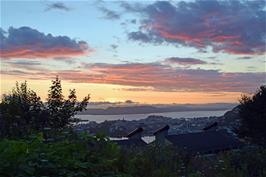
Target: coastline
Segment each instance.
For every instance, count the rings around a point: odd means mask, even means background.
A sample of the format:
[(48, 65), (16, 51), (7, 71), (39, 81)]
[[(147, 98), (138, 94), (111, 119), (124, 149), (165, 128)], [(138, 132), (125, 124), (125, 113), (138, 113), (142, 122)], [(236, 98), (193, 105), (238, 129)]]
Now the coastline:
[(224, 128), (233, 129), (239, 125), (236, 120), (238, 116), (238, 112), (234, 109), (226, 112), (220, 116), (209, 116), (189, 118), (175, 118), (157, 115), (151, 115), (141, 119), (133, 120), (106, 120), (102, 122), (91, 121), (75, 125), (76, 131), (85, 131), (92, 134), (102, 133), (110, 137), (124, 137), (129, 132), (137, 127), (141, 127), (145, 130), (143, 133), (144, 136), (151, 136), (155, 130), (163, 126), (168, 125), (171, 127), (169, 132), (175, 134), (185, 133), (198, 131), (202, 131), (203, 128), (212, 123), (218, 122), (220, 128)]
[(141, 113), (131, 114), (117, 114), (103, 115), (99, 115), (79, 114), (74, 117), (77, 118), (83, 121), (94, 121), (98, 123), (101, 123), (105, 121), (124, 120), (130, 121), (135, 120), (139, 120), (144, 119), (150, 116), (157, 116), (170, 117), (176, 119), (188, 118), (207, 117), (219, 117), (225, 114), (228, 110), (224, 110), (214, 111), (213, 110), (207, 111), (203, 110), (200, 110), (196, 111), (184, 111), (166, 112), (146, 113), (145, 114)]

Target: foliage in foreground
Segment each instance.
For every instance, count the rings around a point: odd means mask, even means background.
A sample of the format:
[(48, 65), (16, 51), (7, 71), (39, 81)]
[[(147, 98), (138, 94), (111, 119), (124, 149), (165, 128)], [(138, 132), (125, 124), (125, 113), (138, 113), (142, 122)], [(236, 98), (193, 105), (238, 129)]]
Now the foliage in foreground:
[[(68, 99), (63, 99), (61, 83), (58, 77), (52, 84), (49, 90), (47, 104), (43, 103), (34, 91), (28, 89), (26, 82), (19, 85), (8, 95), (4, 96), (1, 103), (0, 126), (0, 136), (8, 139), (0, 139), (0, 176), (9, 177), (14, 177), (19, 176), (26, 177), (30, 176), (81, 177), (176, 177), (180, 176), (195, 177), (266, 177), (266, 149), (260, 148), (246, 148), (239, 151), (224, 152), (213, 156), (192, 156), (178, 151), (172, 147), (159, 148), (151, 146), (141, 149), (137, 148), (121, 149), (103, 136), (91, 137), (86, 134), (81, 134), (62, 132), (70, 124), (72, 119), (76, 112), (85, 109), (90, 97), (85, 97), (81, 103), (77, 103), (75, 90), (71, 90)], [(266, 87), (262, 86), (258, 92), (252, 97), (248, 97), (244, 96), (241, 101), (240, 109), (241, 123), (240, 133), (245, 137), (250, 138), (253, 143), (265, 145), (266, 95)], [(52, 141), (47, 139), (44, 140), (43, 137), (47, 138), (47, 133), (44, 137), (41, 132), (45, 130), (50, 130)], [(30, 134), (35, 134), (35, 137), (28, 138)], [(9, 139), (11, 138), (22, 138), (17, 140)]]
[(225, 152), (214, 156), (189, 156), (183, 153), (176, 151), (173, 147), (157, 148), (152, 146), (142, 149), (121, 149), (103, 136), (91, 137), (85, 134), (79, 134), (71, 133), (69, 134), (60, 134), (61, 140), (57, 140), (49, 143), (44, 143), (41, 134), (31, 139), (23, 140), (12, 140), (2, 139), (0, 142), (0, 176), (10, 177), (21, 176), (25, 177), (30, 176), (83, 177), (176, 177), (180, 176), (197, 177), (266, 177), (266, 150), (261, 148), (249, 148), (238, 151)]
[(54, 176), (58, 177), (60, 176), (77, 177), (88, 176), (92, 177), (115, 176), (119, 175), (117, 174), (114, 164), (117, 160), (118, 150), (114, 144), (108, 143), (104, 137), (90, 137), (86, 135), (74, 136), (76, 135), (71, 135), (62, 140), (50, 143), (44, 143), (41, 134), (38, 136), (31, 140), (9, 140), (5, 139), (0, 141), (0, 176), (10, 177), (21, 176)]

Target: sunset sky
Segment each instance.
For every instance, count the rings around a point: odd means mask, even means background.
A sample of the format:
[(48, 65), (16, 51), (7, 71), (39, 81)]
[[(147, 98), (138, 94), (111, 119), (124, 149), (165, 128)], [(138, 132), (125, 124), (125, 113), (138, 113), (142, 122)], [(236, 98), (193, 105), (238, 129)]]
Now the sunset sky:
[(30, 88), (34, 90), (45, 100), (52, 79), (58, 75), (62, 82), (65, 94), (70, 88), (76, 88), (79, 99), (90, 93), (92, 102), (113, 102), (131, 100), (135, 102), (151, 104), (190, 103), (198, 103), (237, 102), (241, 94), (254, 92), (261, 85), (266, 83), (266, 1), (244, 1), (230, 0), (226, 1), (210, 0), (193, 1), (195, 0), (161, 2), (156, 1), (38, 1), (9, 1), (1, 1), (1, 25), (0, 32), (1, 72), (1, 94), (7, 93), (15, 86), (15, 82), (27, 80)]

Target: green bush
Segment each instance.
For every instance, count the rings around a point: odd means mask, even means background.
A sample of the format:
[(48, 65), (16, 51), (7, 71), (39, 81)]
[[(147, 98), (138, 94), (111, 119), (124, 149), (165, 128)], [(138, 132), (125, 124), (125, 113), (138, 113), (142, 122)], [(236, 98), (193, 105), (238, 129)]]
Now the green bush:
[(32, 140), (9, 140), (5, 139), (0, 141), (0, 176), (8, 177), (23, 176), (53, 176), (57, 177), (61, 176), (74, 177), (74, 176), (78, 177), (87, 176), (92, 177), (115, 176), (124, 175), (116, 170), (115, 165), (119, 151), (116, 145), (111, 143), (103, 137), (92, 137), (85, 135), (80, 135), (78, 139), (66, 138), (62, 141), (47, 143), (43, 143), (43, 140), (41, 136), (36, 137)]
[(15, 140), (7, 139), (0, 140), (0, 177), (29, 177), (38, 176), (61, 177), (179, 177), (183, 176), (194, 177), (266, 177), (266, 149), (257, 147), (247, 148), (237, 151), (222, 152), (216, 155), (201, 155), (191, 156), (183, 152), (178, 151), (173, 147), (162, 147), (150, 146), (143, 148), (120, 148), (111, 142), (104, 136), (99, 136), (93, 137), (83, 133), (79, 134), (64, 130), (64, 132), (52, 132), (53, 135), (51, 141), (45, 141), (41, 133), (26, 139)]
[(216, 155), (210, 156), (198, 156), (193, 158), (190, 163), (189, 167), (189, 171), (192, 176), (203, 177), (214, 177), (212, 176), (219, 177), (266, 177), (266, 149), (258, 147), (247, 147), (243, 149), (225, 152)]

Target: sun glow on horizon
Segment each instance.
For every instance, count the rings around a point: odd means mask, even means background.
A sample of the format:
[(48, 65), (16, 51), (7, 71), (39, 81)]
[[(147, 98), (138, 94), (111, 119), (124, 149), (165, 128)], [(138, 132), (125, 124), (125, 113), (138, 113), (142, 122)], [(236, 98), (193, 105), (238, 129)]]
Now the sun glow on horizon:
[[(236, 103), (241, 96), (242, 92), (212, 92), (208, 93), (204, 92), (173, 92), (151, 91), (148, 90), (144, 91), (129, 91), (125, 89), (131, 87), (117, 85), (105, 84), (98, 84), (76, 83), (72, 83), (62, 80), (63, 94), (67, 97), (69, 89), (76, 89), (78, 100), (80, 100), (88, 94), (91, 96), (90, 102), (124, 102), (130, 100), (142, 104), (201, 104), (222, 102), (225, 103)], [(46, 100), (49, 88), (51, 84), (51, 80), (27, 80), (29, 88), (37, 92), (37, 93), (41, 98), (44, 102)], [(9, 93), (14, 86), (15, 88), (15, 81), (11, 80), (3, 79), (1, 87), (1, 95), (4, 94)], [(19, 83), (25, 80), (18, 80)]]
[(37, 1), (1, 1), (1, 24), (0, 35), (1, 43), (0, 47), (1, 65), (1, 94), (7, 93), (15, 86), (15, 82), (27, 80), (30, 87), (39, 94), (44, 102), (52, 80), (57, 76), (62, 80), (63, 92), (66, 97), (69, 89), (75, 88), (79, 100), (90, 94), (92, 102), (124, 102), (128, 100), (144, 104), (222, 103), (220, 102), (237, 103), (242, 94), (247, 94), (255, 91), (262, 85), (266, 84), (266, 63), (265, 59), (266, 51), (265, 45), (266, 27), (265, 22), (266, 6), (263, 1), (249, 2), (238, 0), (234, 3), (220, 0), (214, 1), (142, 1), (126, 1), (120, 2), (104, 1), (89, 3), (82, 1), (62, 1), (59, 7), (53, 1), (45, 3)]

